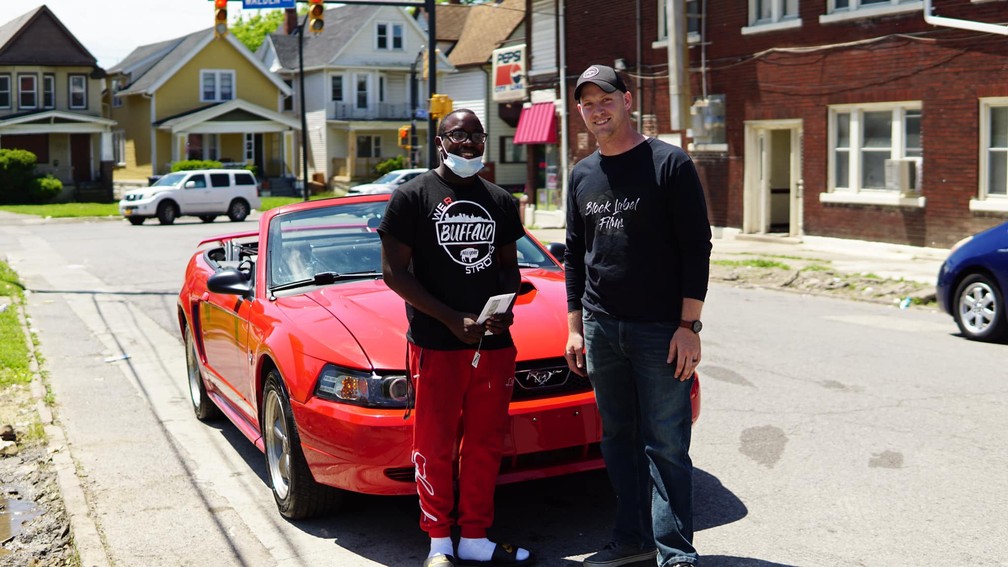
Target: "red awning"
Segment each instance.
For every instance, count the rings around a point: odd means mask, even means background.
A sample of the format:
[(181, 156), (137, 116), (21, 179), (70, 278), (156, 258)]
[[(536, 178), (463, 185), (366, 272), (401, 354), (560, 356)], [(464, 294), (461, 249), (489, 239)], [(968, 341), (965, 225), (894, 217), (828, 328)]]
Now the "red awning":
[(531, 107), (522, 109), (513, 142), (517, 144), (556, 144), (556, 129), (555, 125), (556, 119), (555, 106), (553, 102), (534, 103)]

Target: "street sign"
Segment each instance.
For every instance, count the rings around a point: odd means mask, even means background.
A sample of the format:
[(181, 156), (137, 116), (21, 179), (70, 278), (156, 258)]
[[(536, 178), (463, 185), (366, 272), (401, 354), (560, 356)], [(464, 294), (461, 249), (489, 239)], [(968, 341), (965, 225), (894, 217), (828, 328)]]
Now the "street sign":
[(295, 8), (296, 0), (243, 0), (243, 9), (262, 9), (285, 8)]
[(492, 74), (494, 78), (493, 82), (492, 99), (496, 102), (501, 102), (523, 100), (526, 94), (525, 59), (525, 44), (497, 49), (492, 51)]

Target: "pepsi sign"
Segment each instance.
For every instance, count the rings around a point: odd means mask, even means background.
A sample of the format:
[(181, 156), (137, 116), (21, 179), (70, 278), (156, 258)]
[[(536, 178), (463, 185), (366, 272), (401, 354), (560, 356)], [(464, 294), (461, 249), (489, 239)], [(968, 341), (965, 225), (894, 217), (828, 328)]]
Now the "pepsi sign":
[(492, 94), (494, 102), (503, 102), (524, 100), (526, 95), (525, 59), (525, 44), (521, 45), (496, 49), (492, 53), (492, 71), (493, 81)]

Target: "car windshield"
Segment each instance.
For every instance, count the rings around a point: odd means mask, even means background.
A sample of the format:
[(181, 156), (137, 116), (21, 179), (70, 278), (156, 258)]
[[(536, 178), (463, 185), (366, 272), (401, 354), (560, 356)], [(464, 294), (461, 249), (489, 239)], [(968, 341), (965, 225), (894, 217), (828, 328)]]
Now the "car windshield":
[(385, 184), (394, 182), (401, 174), (393, 172), (390, 172), (373, 181), (372, 183), (379, 184)]
[(163, 176), (156, 180), (151, 186), (173, 186), (177, 184), (187, 175), (186, 172), (175, 172)]
[[(381, 277), (381, 244), (377, 228), (385, 211), (386, 201), (344, 204), (280, 214), (271, 220), (269, 230), (268, 258), (269, 288), (275, 290), (330, 284), (355, 279)], [(541, 247), (525, 235), (517, 243), (518, 261), (521, 268), (533, 268), (560, 269)]]

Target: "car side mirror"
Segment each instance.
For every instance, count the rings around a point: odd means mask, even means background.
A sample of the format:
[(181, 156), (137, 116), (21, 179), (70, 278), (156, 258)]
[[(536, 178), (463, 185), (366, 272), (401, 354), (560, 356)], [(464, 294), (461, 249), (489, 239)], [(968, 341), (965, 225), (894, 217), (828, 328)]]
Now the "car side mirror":
[(214, 293), (236, 295), (246, 297), (251, 294), (251, 288), (249, 277), (237, 268), (230, 267), (219, 270), (207, 279), (207, 288)]
[(566, 251), (566, 247), (565, 243), (559, 242), (551, 242), (548, 247), (549, 252), (562, 264), (564, 260), (564, 256)]
[(196, 185), (194, 180), (190, 180), (185, 182), (184, 187), (186, 189), (194, 188)]

